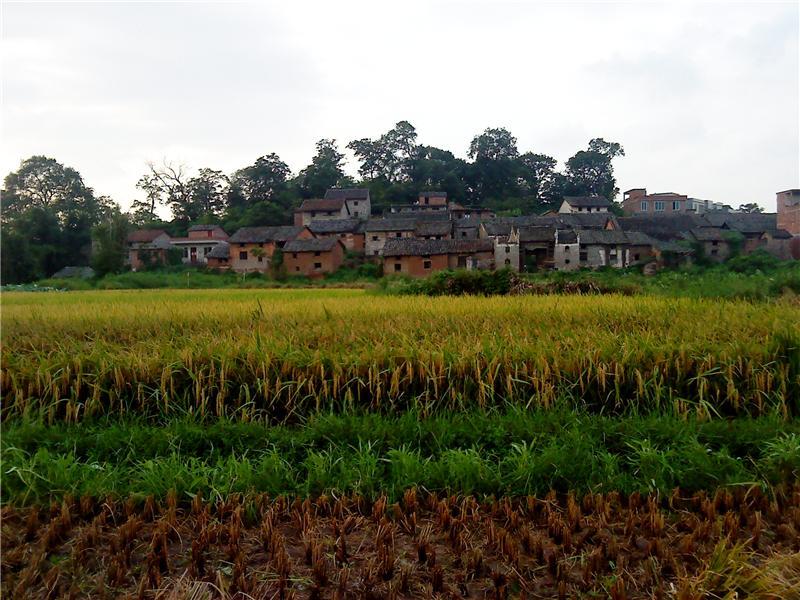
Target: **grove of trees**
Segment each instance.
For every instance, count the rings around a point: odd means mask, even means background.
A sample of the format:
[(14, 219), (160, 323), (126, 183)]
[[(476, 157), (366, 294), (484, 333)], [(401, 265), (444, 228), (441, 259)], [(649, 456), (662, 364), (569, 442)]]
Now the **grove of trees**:
[[(358, 162), (358, 178), (348, 177), (344, 169), (345, 157), (334, 139), (320, 139), (312, 162), (295, 175), (276, 153), (268, 153), (230, 174), (211, 168), (190, 169), (172, 162), (150, 163), (136, 185), (139, 195), (126, 214), (108, 197), (96, 195), (77, 171), (43, 155), (23, 160), (18, 170), (6, 176), (0, 198), (2, 209), (2, 257), (0, 275), (3, 283), (26, 282), (49, 276), (64, 266), (92, 264), (99, 273), (121, 270), (124, 258), (124, 236), (133, 227), (161, 227), (173, 235), (184, 235), (190, 224), (219, 223), (230, 233), (243, 226), (291, 224), (293, 210), (306, 198), (321, 197), (327, 188), (339, 186), (369, 187), (375, 214), (392, 205), (411, 202), (422, 189), (445, 190), (451, 200), (467, 205), (487, 207), (506, 214), (524, 214), (557, 208), (563, 196), (599, 194), (613, 200), (618, 193), (612, 162), (625, 153), (620, 144), (597, 138), (569, 159), (562, 171), (553, 157), (532, 151), (520, 152), (516, 138), (506, 128), (488, 128), (471, 140), (466, 159), (457, 158), (451, 151), (417, 143), (417, 131), (408, 121), (401, 121), (376, 139), (356, 139), (346, 145)], [(160, 208), (169, 209), (170, 221), (160, 220)]]

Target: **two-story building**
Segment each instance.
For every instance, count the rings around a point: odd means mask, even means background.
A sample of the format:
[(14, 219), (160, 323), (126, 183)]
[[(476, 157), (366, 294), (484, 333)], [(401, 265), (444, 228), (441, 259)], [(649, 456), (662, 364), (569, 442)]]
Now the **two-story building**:
[(364, 188), (332, 188), (327, 190), (324, 199), (310, 199), (304, 200), (300, 207), (294, 211), (294, 222), (295, 226), (307, 225), (316, 220), (328, 220), (354, 218), (361, 219), (368, 219), (371, 213), (371, 204), (369, 190)]
[(183, 238), (172, 238), (170, 241), (171, 246), (180, 249), (182, 254), (182, 263), (192, 265), (202, 265), (207, 263), (207, 257), (218, 244), (228, 239), (227, 233), (218, 225), (194, 225), (189, 228), (187, 237)]
[(611, 207), (611, 203), (605, 198), (598, 195), (592, 196), (577, 196), (575, 197), (565, 196), (559, 209), (558, 213), (607, 213)]
[(171, 247), (171, 239), (168, 233), (161, 229), (141, 229), (129, 233), (126, 239), (127, 252), (125, 264), (130, 266), (131, 270), (136, 271), (148, 266), (167, 264), (167, 254)]
[(364, 233), (365, 222), (359, 219), (353, 218), (346, 219), (320, 220), (312, 220), (307, 226), (316, 238), (334, 238), (340, 240), (348, 251), (363, 253), (365, 248), (365, 231)]
[(622, 204), (625, 214), (630, 215), (644, 213), (642, 214), (665, 213), (684, 213), (692, 210), (688, 196), (670, 192), (664, 192), (648, 194), (646, 188), (634, 188), (624, 192), (623, 197)]
[(326, 238), (296, 239), (286, 243), (283, 249), (284, 264), (289, 275), (302, 275), (316, 278), (336, 271), (343, 264), (345, 248), (343, 243), (338, 239), (331, 237)]
[(268, 227), (246, 227), (238, 229), (229, 239), (229, 264), (231, 269), (237, 272), (266, 272), (269, 268), (271, 259), (276, 249), (282, 249), (287, 242), (297, 239), (310, 239), (314, 237), (308, 227), (302, 226), (272, 226)]
[(787, 231), (794, 236), (800, 236), (800, 189), (790, 189), (776, 193), (777, 211), (777, 228)]
[(413, 238), (395, 238), (386, 241), (382, 251), (384, 274), (403, 274), (415, 277), (423, 277), (440, 270), (449, 269), (494, 269), (494, 243), (490, 240), (425, 240)]

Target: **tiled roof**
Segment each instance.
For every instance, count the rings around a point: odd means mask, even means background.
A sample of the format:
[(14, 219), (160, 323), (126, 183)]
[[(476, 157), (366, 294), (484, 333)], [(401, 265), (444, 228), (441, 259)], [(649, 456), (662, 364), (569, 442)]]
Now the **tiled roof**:
[(291, 240), (297, 237), (303, 230), (304, 226), (270, 226), (268, 227), (245, 227), (241, 228), (230, 237), (229, 242), (234, 243), (261, 243), (274, 241), (283, 242)]
[(692, 229), (711, 226), (705, 215), (699, 215), (684, 213), (674, 213), (661, 215), (639, 215), (618, 218), (617, 222), (623, 231), (641, 231), (659, 240), (680, 240), (683, 234)]
[(370, 198), (369, 189), (365, 188), (329, 188), (325, 194), (325, 199), (332, 200), (330, 199), (345, 200), (365, 200)]
[(724, 241), (726, 240), (723, 229), (715, 227), (706, 227), (702, 228), (694, 228), (689, 232), (697, 241)]
[(336, 238), (313, 238), (311, 239), (298, 239), (287, 242), (284, 248), (284, 252), (306, 252), (329, 251), (333, 249), (336, 245), (340, 243)]
[(312, 220), (307, 227), (315, 234), (340, 233), (354, 232), (358, 231), (362, 223), (359, 219), (326, 219), (322, 220)]
[(581, 245), (611, 245), (628, 244), (628, 239), (624, 231), (616, 230), (583, 230), (578, 232), (579, 238)]
[(221, 229), (220, 225), (208, 224), (200, 224), (189, 227), (188, 232), (196, 231), (212, 231), (216, 229)]
[(601, 196), (566, 196), (562, 199), (572, 207), (610, 207), (611, 203), (605, 198)]
[(560, 244), (573, 244), (577, 243), (577, 232), (573, 230), (564, 229), (557, 231), (557, 242)]
[(166, 235), (165, 231), (161, 229), (139, 229), (128, 234), (127, 239), (128, 242), (146, 243), (154, 241), (157, 238), (162, 235)]
[(447, 196), (447, 192), (443, 191), (421, 191), (420, 193), (419, 191), (419, 196), (436, 197), (441, 197), (446, 198)]
[(543, 242), (554, 242), (555, 236), (555, 227), (547, 226), (523, 226), (518, 229), (520, 243)]
[(705, 213), (706, 218), (712, 225), (738, 231), (742, 233), (759, 233), (764, 231), (777, 229), (777, 213), (714, 213)]
[(306, 199), (296, 211), (297, 212), (324, 211), (340, 211), (344, 204), (344, 198), (335, 198), (329, 199)]
[(205, 256), (208, 258), (226, 259), (229, 258), (230, 245), (227, 242), (220, 242), (210, 250), (210, 252)]
[(448, 254), (464, 254), (493, 251), (494, 247), (492, 240), (481, 239), (475, 240), (425, 240), (412, 238), (387, 239), (382, 252), (384, 257), (397, 256), (422, 256)]
[(452, 222), (448, 220), (449, 221), (426, 221), (417, 223), (415, 229), (415, 236), (421, 236), (450, 235), (452, 232)]

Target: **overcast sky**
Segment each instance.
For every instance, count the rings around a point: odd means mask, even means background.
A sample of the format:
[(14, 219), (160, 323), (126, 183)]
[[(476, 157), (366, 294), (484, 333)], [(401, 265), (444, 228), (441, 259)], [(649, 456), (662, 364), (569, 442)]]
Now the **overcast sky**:
[[(595, 136), (622, 143), (627, 155), (615, 162), (619, 188), (647, 187), (649, 191), (673, 191), (732, 204), (755, 202), (774, 212), (776, 191), (800, 186), (799, 3), (548, 3), (481, 1), (369, 2), (284, 0), (272, 3), (3, 3), (2, 174), (15, 170), (24, 157), (43, 153), (79, 170), (89, 185), (127, 207), (137, 195), (135, 184), (149, 160), (169, 159), (192, 168), (211, 167), (230, 172), (274, 151), (296, 172), (310, 161), (318, 138), (336, 138), (342, 147), (352, 139), (378, 136), (402, 119), (416, 126), (420, 143), (446, 148), (463, 157), (473, 136), (489, 126), (506, 126), (518, 139), (520, 150), (547, 153), (563, 162)], [(347, 170), (356, 173), (352, 156)]]

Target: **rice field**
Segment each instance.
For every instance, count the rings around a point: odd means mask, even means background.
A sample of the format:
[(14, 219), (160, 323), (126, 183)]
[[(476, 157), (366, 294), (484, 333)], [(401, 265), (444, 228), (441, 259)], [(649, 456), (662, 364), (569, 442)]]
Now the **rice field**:
[(219, 289), (7, 293), (2, 296), (0, 551), (0, 596), (12, 598), (109, 598), (221, 600), (387, 598), (563, 598), (790, 599), (800, 595), (800, 306), (790, 298), (765, 302), (650, 296), (399, 297), (366, 290)]
[(203, 418), (227, 417), (245, 420), (291, 421), (321, 410), (420, 410), (424, 413), (511, 404), (543, 408), (565, 401), (603, 411), (668, 410), (710, 417), (778, 411), (787, 416), (797, 413), (800, 394), (800, 308), (796, 304), (648, 297), (392, 297), (359, 290), (162, 290), (142, 291), (5, 294), (2, 301), (2, 372), (3, 416), (26, 415), (47, 420), (73, 422), (102, 415), (154, 415), (189, 414)]

